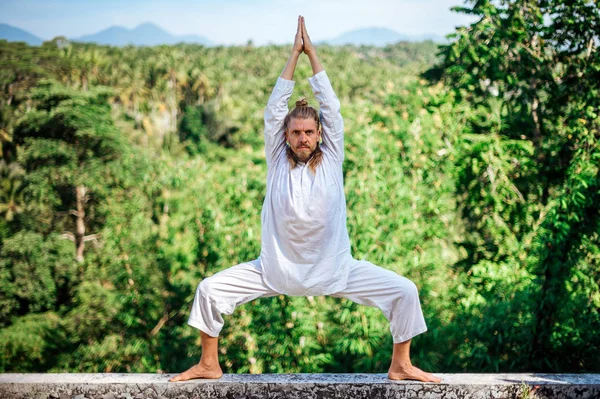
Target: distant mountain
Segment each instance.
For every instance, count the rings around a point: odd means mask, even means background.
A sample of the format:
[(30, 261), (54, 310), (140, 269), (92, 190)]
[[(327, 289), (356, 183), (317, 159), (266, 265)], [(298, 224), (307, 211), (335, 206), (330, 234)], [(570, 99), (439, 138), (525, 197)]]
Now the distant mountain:
[[(165, 44), (170, 45), (182, 42), (187, 43), (196, 43), (208, 46), (216, 45), (205, 37), (194, 35), (175, 36), (153, 23), (144, 23), (131, 30), (121, 26), (113, 26), (94, 34), (86, 35), (69, 39), (76, 42), (88, 42), (116, 46), (124, 46), (129, 44), (139, 46), (149, 46)], [(438, 35), (423, 35), (413, 36), (402, 34), (387, 28), (370, 27), (350, 31), (332, 39), (320, 41), (319, 43), (326, 43), (332, 45), (343, 45), (347, 44), (383, 46), (401, 41), (417, 41), (430, 40), (440, 43), (446, 43), (447, 39)], [(9, 41), (24, 41), (31, 45), (41, 45), (43, 40), (23, 30), (7, 24), (0, 24), (0, 39), (5, 39)]]
[(431, 41), (442, 43), (448, 41), (443, 37), (435, 34), (412, 36), (404, 34), (401, 34), (391, 29), (385, 28), (371, 27), (369, 28), (362, 28), (344, 33), (336, 38), (322, 41), (320, 42), (332, 45), (343, 45), (347, 44), (360, 45), (368, 45), (383, 46), (401, 41), (416, 41), (433, 40)]
[(139, 46), (151, 46), (164, 44), (169, 45), (182, 42), (189, 43), (197, 43), (207, 46), (214, 45), (211, 41), (204, 37), (194, 35), (178, 36), (173, 35), (156, 25), (151, 23), (144, 23), (131, 30), (120, 26), (113, 26), (94, 34), (86, 35), (70, 39), (77, 42), (91, 42), (99, 44), (118, 46), (124, 46), (129, 44)]
[(4, 39), (10, 42), (16, 42), (20, 41), (25, 42), (33, 46), (38, 46), (42, 44), (43, 40), (36, 36), (31, 34), (28, 32), (16, 27), (7, 24), (1, 23), (0, 26), (0, 39)]

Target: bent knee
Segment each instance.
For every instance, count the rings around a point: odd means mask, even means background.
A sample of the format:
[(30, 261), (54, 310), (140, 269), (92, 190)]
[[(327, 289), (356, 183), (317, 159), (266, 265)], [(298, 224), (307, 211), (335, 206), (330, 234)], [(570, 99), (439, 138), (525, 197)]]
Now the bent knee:
[(407, 278), (405, 277), (399, 276), (397, 287), (398, 285), (398, 294), (404, 299), (414, 299), (418, 300), (419, 296), (417, 287), (415, 283)]
[(209, 297), (214, 296), (214, 294), (216, 290), (216, 285), (214, 280), (212, 276), (202, 280), (198, 285), (196, 292), (196, 295), (200, 295), (204, 297)]

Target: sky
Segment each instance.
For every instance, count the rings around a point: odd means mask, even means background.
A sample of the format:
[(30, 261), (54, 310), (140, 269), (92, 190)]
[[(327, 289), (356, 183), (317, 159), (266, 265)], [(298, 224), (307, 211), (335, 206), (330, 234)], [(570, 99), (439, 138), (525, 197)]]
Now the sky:
[(313, 41), (332, 39), (347, 31), (368, 27), (381, 27), (393, 29), (399, 33), (411, 35), (434, 34), (443, 36), (454, 31), (456, 26), (468, 24), (471, 20), (468, 16), (450, 11), (451, 6), (464, 5), (462, 0), (258, 0), (0, 0), (0, 22), (21, 28), (45, 40), (61, 35), (73, 38), (86, 34), (91, 34), (115, 25), (133, 28), (142, 23), (153, 22), (175, 35), (197, 34), (217, 43), (227, 45), (244, 44), (251, 40), (257, 45), (272, 43), (278, 44), (292, 42), (295, 33), (298, 15), (304, 15), (308, 32)]

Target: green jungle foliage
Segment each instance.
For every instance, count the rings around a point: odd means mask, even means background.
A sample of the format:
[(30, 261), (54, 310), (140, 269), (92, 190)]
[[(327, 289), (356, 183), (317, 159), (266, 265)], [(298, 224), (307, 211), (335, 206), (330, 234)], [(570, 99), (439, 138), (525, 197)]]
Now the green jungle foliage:
[[(515, 372), (529, 371), (600, 372), (600, 326), (600, 94), (599, 11), (595, 2), (477, 1), (456, 10), (477, 16), (475, 23), (457, 29), (450, 44), (439, 47), (432, 42), (400, 43), (385, 48), (319, 46), (319, 54), (340, 100), (346, 129), (345, 189), (353, 254), (410, 278), (417, 284), (429, 330), (412, 341), (413, 362), (428, 371)], [(263, 108), (291, 49), (287, 46), (206, 47), (191, 45), (122, 48), (74, 43), (59, 37), (38, 47), (0, 41), (0, 338), (0, 372), (179, 372), (199, 361), (199, 332), (186, 324), (196, 287), (202, 279), (235, 264), (256, 258), (260, 250), (260, 212), (265, 191), (266, 166), (262, 141)], [(386, 372), (391, 358), (392, 341), (387, 320), (379, 310), (331, 297), (278, 297), (254, 300), (227, 317), (220, 341), (220, 362), (226, 373)], [(307, 79), (312, 73), (305, 57), (295, 71), (296, 88), (291, 103), (303, 96), (316, 106)]]

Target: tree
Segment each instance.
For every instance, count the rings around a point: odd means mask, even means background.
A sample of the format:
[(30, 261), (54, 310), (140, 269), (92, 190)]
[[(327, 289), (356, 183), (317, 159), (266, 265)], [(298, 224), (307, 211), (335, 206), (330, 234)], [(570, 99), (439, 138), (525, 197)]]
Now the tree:
[(51, 210), (51, 223), (60, 223), (64, 229), (63, 237), (72, 241), (75, 245), (76, 260), (83, 261), (85, 242), (99, 238), (97, 234), (86, 234), (86, 230), (90, 231), (101, 225), (101, 215), (94, 214), (95, 206), (108, 194), (107, 183), (111, 177), (107, 165), (120, 157), (122, 152), (123, 140), (113, 124), (107, 99), (111, 92), (102, 88), (96, 88), (84, 93), (73, 90), (51, 81), (45, 81), (32, 91), (32, 98), (36, 105), (14, 129), (14, 141), (19, 147), (18, 159), (26, 171), (27, 195)]
[(3, 214), (6, 221), (9, 222), (13, 221), (16, 215), (24, 211), (23, 202), (23, 178), (25, 171), (21, 168), (19, 164), (15, 162), (8, 165), (4, 160), (0, 160), (0, 186), (2, 189), (0, 192), (0, 214)]
[[(457, 161), (458, 192), (462, 192), (463, 217), (471, 231), (463, 245), (468, 253), (465, 270), (474, 270), (478, 264), (486, 265), (486, 281), (494, 280), (490, 265), (509, 265), (522, 277), (511, 288), (500, 283), (499, 287), (513, 291), (504, 304), (517, 303), (525, 295), (528, 306), (507, 317), (509, 322), (500, 327), (504, 341), (492, 344), (500, 353), (510, 347), (519, 348), (519, 352), (513, 351), (507, 360), (515, 365), (515, 357), (524, 370), (598, 370), (598, 365), (591, 354), (600, 348), (600, 341), (595, 333), (600, 326), (600, 316), (589, 308), (594, 306), (593, 296), (597, 295), (600, 242), (598, 235), (600, 190), (599, 158), (600, 152), (600, 53), (597, 49), (600, 29), (600, 11), (594, 2), (586, 1), (481, 0), (468, 2), (472, 7), (454, 7), (456, 11), (476, 16), (479, 20), (449, 36), (457, 40), (441, 48), (442, 62), (424, 74), (433, 81), (442, 80), (451, 90), (455, 99), (468, 103), (474, 111), (470, 119), (470, 130), (475, 134), (463, 136)], [(528, 333), (525, 337), (516, 330), (523, 327), (526, 323)], [(498, 292), (493, 290), (488, 299), (494, 302)], [(527, 284), (530, 276), (534, 277), (534, 287)], [(522, 317), (528, 312), (535, 314), (532, 318)], [(560, 338), (573, 335), (569, 340)]]

